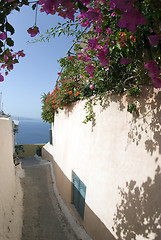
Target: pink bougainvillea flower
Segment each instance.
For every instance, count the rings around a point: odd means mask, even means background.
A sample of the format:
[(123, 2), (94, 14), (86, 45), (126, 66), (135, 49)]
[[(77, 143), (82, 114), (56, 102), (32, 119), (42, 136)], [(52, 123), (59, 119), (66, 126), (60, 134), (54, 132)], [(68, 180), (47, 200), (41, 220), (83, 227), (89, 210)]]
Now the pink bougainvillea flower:
[(84, 13), (81, 14), (76, 16), (78, 17), (76, 18), (79, 18), (79, 21), (82, 21), (80, 20), (85, 18)]
[(61, 10), (61, 12), (59, 9), (59, 14), (57, 14), (65, 19), (67, 18), (72, 20), (73, 21), (74, 21), (74, 17), (75, 11), (76, 10), (70, 9), (65, 11)]
[(83, 15), (91, 21), (97, 21), (98, 20), (100, 16), (100, 12), (98, 8), (93, 9), (93, 8), (90, 7), (86, 13)]
[(73, 10), (67, 10), (66, 13), (66, 17), (70, 19), (74, 22), (74, 18), (75, 10), (71, 9)]
[(140, 24), (141, 25), (145, 25), (146, 23), (146, 19), (141, 15), (137, 9), (133, 8), (132, 9), (126, 12), (124, 12), (124, 13), (121, 17), (118, 23), (118, 26), (122, 28), (123, 28), (127, 27), (131, 32), (135, 32), (136, 30), (136, 26)]
[(160, 44), (159, 43), (159, 39), (158, 35), (151, 35), (149, 36), (148, 37), (149, 41), (152, 47), (153, 46)]
[(82, 53), (78, 53), (78, 60), (83, 60), (84, 54)]
[(152, 71), (157, 68), (158, 68), (158, 67), (155, 61), (151, 60), (145, 64), (144, 67), (149, 70)]
[(60, 72), (56, 73), (60, 76), (62, 75)]
[[(40, 12), (46, 12), (48, 14), (52, 14), (52, 15), (58, 12), (58, 15), (64, 18), (64, 19), (67, 18), (72, 19), (70, 20), (74, 21), (74, 15), (76, 10), (72, 1), (68, 0), (40, 0), (39, 3), (41, 6)], [(61, 4), (61, 8), (59, 7)]]
[(96, 37), (92, 39), (88, 39), (88, 44), (91, 49), (97, 50), (98, 43), (98, 39)]
[(3, 82), (4, 80), (4, 78), (2, 74), (0, 72), (0, 82)]
[(89, 0), (79, 0), (86, 6), (92, 1)]
[(85, 27), (89, 28), (91, 25), (90, 21), (84, 21), (86, 22), (81, 22), (81, 26), (84, 27)]
[(160, 72), (159, 68), (153, 71), (149, 71), (148, 73), (148, 75), (150, 78), (154, 78), (159, 76)]
[(39, 32), (40, 34), (39, 29), (37, 26), (34, 26), (30, 28), (26, 31), (32, 36), (30, 37), (35, 37)]
[(85, 13), (83, 13), (79, 15), (76, 16), (80, 19), (78, 20), (81, 21), (81, 26), (89, 28), (91, 25), (91, 20), (90, 22), (88, 18), (87, 20), (87, 16), (86, 18)]
[(13, 68), (13, 63), (8, 63), (7, 65), (7, 69), (10, 70), (14, 69)]
[(93, 78), (93, 73), (95, 70), (95, 66), (92, 64), (87, 64), (86, 69), (87, 72), (90, 76), (90, 78)]
[(72, 10), (74, 7), (74, 5), (72, 1), (70, 0), (53, 0), (55, 1), (51, 0), (54, 2), (58, 2), (59, 3), (60, 1), (61, 5), (65, 8), (63, 9), (67, 9), (70, 10), (68, 9)]
[(135, 1), (136, 0), (128, 0), (130, 1), (126, 0), (111, 0), (111, 4), (110, 5), (112, 10), (115, 8), (112, 7), (112, 3), (114, 7), (115, 6), (121, 10), (119, 11), (127, 11), (131, 9)]
[(5, 69), (5, 64), (2, 64), (1, 67), (3, 69)]
[(88, 62), (90, 60), (90, 56), (88, 54), (86, 55), (82, 53), (78, 53), (78, 60), (83, 60), (81, 61)]
[(108, 2), (107, 5), (110, 5), (109, 11), (112, 10), (114, 10), (116, 6), (116, 5), (112, 0), (109, 4)]
[(0, 38), (1, 40), (5, 40), (7, 37), (7, 33), (6, 32), (2, 32), (1, 34), (0, 32)]
[(123, 58), (120, 60), (120, 64), (129, 64), (133, 62), (133, 60), (129, 58)]
[(21, 57), (25, 57), (25, 52), (24, 54), (23, 50), (19, 51), (18, 51), (17, 55), (18, 53), (18, 58)]
[(94, 84), (92, 84), (88, 87), (92, 90), (94, 89)]
[(101, 50), (100, 50), (98, 55), (97, 53), (98, 58), (100, 61), (102, 66), (106, 66), (109, 65), (109, 60), (106, 56), (105, 51)]
[(111, 15), (112, 17), (116, 16), (116, 12), (112, 12)]
[(152, 80), (154, 84), (154, 88), (161, 88), (161, 78), (157, 78), (155, 76)]
[(46, 1), (42, 0), (40, 1), (39, 2), (40, 6), (41, 4), (41, 11), (43, 11), (47, 13), (47, 14), (51, 14), (58, 9), (59, 4), (59, 0), (53, 0), (55, 1), (51, 0), (44, 0)]
[(159, 76), (160, 72), (160, 71), (156, 62), (152, 60), (148, 62), (144, 65), (144, 68), (149, 70), (148, 75), (149, 77), (153, 78), (157, 78)]
[(4, 61), (2, 62), (7, 62), (9, 58), (6, 54), (4, 57)]
[(93, 31), (96, 32), (99, 34), (101, 32), (103, 32), (101, 28), (97, 26), (96, 25), (96, 29)]
[(109, 34), (110, 35), (114, 33), (112, 31), (109, 27), (106, 31), (108, 35)]
[(103, 20), (103, 16), (102, 16), (100, 11), (98, 7), (93, 8), (89, 7), (88, 9), (89, 10), (85, 12), (82, 16), (82, 20), (85, 18), (87, 18), (90, 22), (94, 23), (95, 21), (99, 27), (101, 25)]

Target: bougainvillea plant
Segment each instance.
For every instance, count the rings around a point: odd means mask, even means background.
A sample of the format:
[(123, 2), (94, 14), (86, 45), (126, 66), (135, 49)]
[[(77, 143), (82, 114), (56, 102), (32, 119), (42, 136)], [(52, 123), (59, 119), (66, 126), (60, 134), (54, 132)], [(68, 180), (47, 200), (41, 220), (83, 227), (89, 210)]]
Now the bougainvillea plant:
[[(160, 68), (161, 62), (161, 0), (155, 0), (84, 0), (40, 0), (33, 3), (32, 8), (37, 10), (39, 5), (41, 12), (54, 15), (55, 13), (67, 20), (66, 24), (60, 24), (50, 31), (47, 31), (46, 39), (53, 37), (58, 33), (58, 37), (62, 33), (69, 35), (75, 35), (80, 42), (76, 46), (74, 53), (60, 60), (60, 64), (63, 68), (60, 78), (55, 87), (55, 92), (50, 94), (50, 101), (45, 102), (47, 108), (52, 101), (53, 108), (50, 105), (50, 111), (55, 112), (72, 102), (93, 96), (97, 97), (108, 91), (113, 91), (121, 93), (127, 91), (130, 95), (139, 93), (139, 86), (146, 83), (151, 84), (156, 88), (161, 88)], [(6, 16), (13, 10), (17, 10), (24, 5), (30, 5), (27, 0), (22, 1), (16, 0), (2, 0), (0, 4), (0, 9), (2, 14), (0, 30), (1, 46), (1, 59), (2, 65), (8, 71), (13, 68), (13, 64), (18, 61), (14, 54), (8, 48), (7, 53), (2, 49), (6, 43), (11, 47), (14, 44), (10, 36), (8, 39), (8, 32), (13, 35), (14, 29), (7, 21)], [(33, 37), (40, 32), (35, 20), (34, 26), (28, 29), (28, 33)], [(80, 31), (79, 25), (86, 30)], [(41, 37), (44, 41), (45, 36)]]
[[(97, 98), (101, 100), (104, 93), (108, 91), (113, 91), (119, 93), (127, 92), (131, 95), (136, 95), (140, 93), (140, 86), (144, 84), (149, 84), (157, 88), (161, 87), (160, 69), (161, 59), (161, 41), (160, 43), (161, 35), (161, 15), (160, 2), (150, 1), (113, 1), (90, 1), (90, 3), (85, 5), (89, 10), (81, 10), (81, 14), (77, 16), (77, 19), (83, 27), (87, 29), (79, 43), (75, 45), (74, 54), (70, 57), (72, 60), (73, 68), (71, 68), (68, 57), (63, 58), (60, 60), (60, 64), (63, 70), (60, 77), (60, 81), (66, 77), (73, 79), (81, 85), (80, 96), (81, 99), (85, 99), (93, 96), (94, 100)], [(58, 31), (60, 35), (60, 30), (65, 33), (70, 34), (69, 29), (69, 21), (68, 23), (68, 27), (64, 28), (60, 25), (50, 32), (48, 31), (48, 38), (50, 35), (55, 36)], [(58, 94), (64, 94), (63, 84)], [(87, 121), (93, 119), (88, 114)], [(79, 31), (76, 31), (76, 36), (80, 35)], [(91, 116), (94, 114), (89, 111)], [(89, 104), (87, 104), (87, 108), (89, 109)], [(73, 28), (71, 33), (73, 36)], [(64, 102), (66, 106), (68, 102)], [(91, 100), (89, 102), (91, 105)]]
[(5, 75), (8, 75), (8, 72), (13, 69), (14, 65), (15, 64), (19, 62), (19, 58), (25, 56), (25, 53), (21, 50), (17, 52), (13, 52), (12, 47), (14, 46), (14, 42), (12, 38), (12, 36), (15, 32), (14, 27), (8, 22), (8, 18), (7, 17), (13, 10), (18, 11), (19, 11), (21, 6), (28, 4), (28, 2), (24, 0), (23, 1), (5, 0), (1, 0), (0, 5), (0, 64), (1, 62), (0, 69), (0, 80), (1, 82), (4, 81), (4, 77), (1, 71), (3, 71)]

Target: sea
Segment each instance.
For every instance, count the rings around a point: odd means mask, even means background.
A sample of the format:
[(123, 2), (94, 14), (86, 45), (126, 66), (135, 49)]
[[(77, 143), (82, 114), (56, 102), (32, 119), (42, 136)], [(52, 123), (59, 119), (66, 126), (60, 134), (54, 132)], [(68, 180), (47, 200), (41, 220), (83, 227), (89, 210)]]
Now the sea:
[(16, 125), (18, 122), (18, 133), (16, 133), (16, 144), (44, 144), (50, 141), (50, 136), (49, 132), (50, 128), (50, 124), (44, 122), (40, 119), (23, 118), (19, 118), (18, 120), (15, 118), (11, 118), (15, 121)]

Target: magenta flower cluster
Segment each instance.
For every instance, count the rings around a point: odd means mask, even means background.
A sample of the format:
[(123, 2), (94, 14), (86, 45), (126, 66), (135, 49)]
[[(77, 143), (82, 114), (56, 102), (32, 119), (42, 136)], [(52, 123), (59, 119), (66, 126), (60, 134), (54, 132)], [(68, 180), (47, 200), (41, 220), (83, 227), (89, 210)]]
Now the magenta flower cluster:
[[(109, 36), (113, 34), (112, 30), (109, 26), (106, 30), (106, 35), (100, 37), (102, 30), (103, 16), (100, 10), (99, 5), (107, 4), (110, 8), (107, 10), (111, 12), (111, 17), (116, 16), (115, 8), (119, 9), (122, 13), (120, 18), (118, 22), (118, 27), (122, 28), (126, 28), (134, 34), (137, 29), (137, 25), (146, 25), (146, 19), (133, 4), (137, 1), (135, 0), (109, 0), (111, 1), (103, 0), (95, 0), (91, 6), (91, 0), (80, 0), (84, 6), (88, 6), (88, 11), (80, 10), (80, 14), (77, 16), (80, 22), (81, 26), (89, 28), (94, 24), (96, 26), (94, 31), (97, 35), (92, 39), (88, 39), (88, 46), (83, 52), (78, 54), (78, 60), (82, 61), (87, 62), (86, 70), (90, 78), (93, 78), (93, 74), (96, 68), (94, 63), (92, 60), (93, 56), (89, 54), (91, 49), (95, 51), (95, 56), (100, 62), (102, 66), (109, 70), (109, 60), (108, 52), (109, 44), (115, 44), (114, 40), (109, 43), (110, 39)], [(70, 0), (39, 0), (38, 4), (41, 5), (41, 12), (45, 12), (48, 14), (52, 14), (58, 13), (59, 16), (70, 19), (74, 21), (75, 16), (77, 9), (74, 2)], [(149, 42), (151, 46), (155, 46), (159, 44), (159, 39), (158, 35), (148, 35)], [(34, 26), (34, 27), (28, 29), (28, 33), (33, 37), (37, 35), (39, 31), (38, 27)], [(129, 58), (120, 58), (120, 64), (129, 64), (133, 62), (133, 59)], [(148, 75), (151, 77), (151, 70)], [(152, 79), (154, 80), (155, 75)], [(159, 76), (157, 74), (157, 79)], [(104, 44), (101, 43), (104, 42)]]
[(149, 36), (148, 37), (149, 41), (151, 45), (151, 46), (155, 46), (159, 44), (159, 36), (157, 35), (151, 35)]
[(1, 40), (5, 40), (7, 37), (7, 33), (5, 32), (1, 32), (0, 34), (0, 38)]
[[(11, 49), (10, 51), (6, 51), (4, 55), (4, 59), (1, 59), (1, 65), (0, 70), (1, 71), (6, 68), (8, 69), (5, 71), (5, 75), (7, 75), (9, 71), (13, 69), (13, 65), (18, 62), (19, 57), (23, 57), (26, 55), (23, 52), (23, 50), (16, 52), (18, 53), (13, 53)], [(0, 35), (0, 40), (5, 41), (7, 38), (7, 32), (1, 32)], [(4, 77), (2, 73), (0, 72), (0, 82), (4, 81)]]
[[(138, 5), (139, 4), (137, 0), (86, 0), (40, 0), (36, 3), (40, 5), (40, 11), (52, 15), (57, 14), (65, 19), (67, 18), (74, 21), (76, 16), (79, 20), (81, 26), (89, 28), (94, 26), (93, 30), (94, 32), (93, 36), (87, 40), (87, 47), (80, 53), (78, 53), (78, 60), (86, 63), (85, 69), (90, 78), (92, 79), (97, 68), (96, 66), (96, 62), (100, 63), (102, 68), (107, 72), (110, 68), (110, 58), (112, 46), (119, 44), (120, 48), (127, 47), (126, 34), (123, 34), (116, 39), (115, 32), (116, 25), (118, 28), (125, 28), (129, 30), (133, 34), (135, 34), (139, 26), (140, 30), (143, 25), (149, 24), (145, 18), (140, 12)], [(148, 70), (148, 75), (154, 83), (155, 88), (156, 87), (160, 86), (160, 71), (155, 60), (152, 59), (146, 63), (144, 67)], [(150, 46), (154, 49), (159, 43), (161, 36), (154, 32), (153, 33), (153, 29), (149, 29), (150, 33), (149, 36), (146, 36), (149, 41)], [(16, 57), (9, 51), (8, 55), (4, 56), (4, 63), (2, 63), (2, 67), (6, 66), (8, 70), (13, 69), (13, 64), (18, 61), (15, 61)], [(124, 54), (120, 54), (120, 63), (125, 65), (129, 64), (133, 64), (134, 60), (129, 54), (124, 57)], [(111, 22), (113, 19), (117, 21), (113, 30), (107, 23), (106, 30), (104, 26), (105, 21), (104, 17), (108, 16)], [(33, 37), (40, 33), (39, 28), (35, 25), (26, 31)], [(7, 37), (7, 33), (5, 31), (0, 33), (0, 40), (5, 41)], [(138, 40), (134, 36), (130, 36), (133, 43)], [(17, 0), (5, 0), (9, 3), (15, 2)], [(24, 53), (20, 52), (18, 56), (23, 57)], [(10, 61), (5, 59), (14, 59)]]
[(75, 6), (73, 2), (69, 0), (40, 0), (39, 3), (41, 6), (41, 12), (46, 12), (48, 14), (52, 14), (52, 15), (56, 13), (57, 12), (59, 16), (60, 16), (64, 18), (68, 18), (74, 21), (74, 16), (76, 9), (75, 11)]
[(92, 64), (87, 64), (86, 69), (87, 72), (90, 76), (90, 78), (93, 78), (93, 73), (95, 70), (95, 66)]
[[(12, 52), (12, 49), (11, 51), (7, 51), (5, 55), (4, 56), (4, 60), (0, 61), (2, 62), (0, 69), (2, 71), (3, 69), (7, 69), (5, 71), (5, 75), (8, 75), (8, 71), (12, 70), (14, 66), (15, 63), (18, 63), (19, 58), (21, 57), (25, 57), (25, 55), (23, 51), (24, 50), (19, 51), (15, 53)], [(0, 73), (0, 80), (1, 82), (4, 81), (4, 78), (2, 73)]]
[(152, 60), (148, 62), (143, 66), (148, 70), (150, 71), (148, 71), (148, 75), (151, 79), (152, 77), (153, 84), (154, 82), (154, 87), (157, 88), (161, 88), (161, 81), (160, 77), (159, 79), (160, 71), (155, 61)]
[[(107, 69), (109, 69), (109, 62), (110, 60), (108, 55), (109, 41), (109, 36), (113, 34), (113, 32), (109, 26), (106, 30), (106, 34), (101, 40), (100, 33), (102, 33), (102, 29), (103, 17), (100, 10), (99, 5), (105, 3), (110, 5), (109, 11), (112, 11), (111, 16), (112, 17), (116, 16), (115, 8), (118, 8), (122, 13), (122, 14), (118, 22), (118, 27), (123, 28), (128, 28), (128, 30), (134, 33), (136, 30), (138, 25), (146, 25), (146, 20), (145, 18), (134, 5), (136, 0), (114, 0), (108, 1), (104, 0), (102, 1), (96, 0), (93, 5), (94, 6), (89, 6), (87, 11), (80, 10), (81, 14), (77, 15), (77, 16), (83, 27), (90, 28), (93, 24), (97, 27), (94, 30), (97, 36), (92, 39), (88, 39), (88, 46), (83, 52), (78, 54), (78, 60), (83, 60), (81, 61), (87, 62), (86, 70), (90, 77), (93, 78), (93, 74), (96, 68), (94, 63), (90, 54), (90, 50), (95, 50), (95, 57), (100, 61), (101, 65)], [(49, 14), (53, 14), (57, 13), (64, 18), (68, 18), (74, 21), (74, 14), (76, 13), (76, 9), (74, 3), (69, 0), (40, 0), (39, 3), (41, 6), (41, 10)], [(156, 35), (149, 35), (148, 38), (151, 46), (156, 46), (159, 42), (159, 37)], [(120, 64), (129, 64), (133, 62), (133, 59), (129, 58), (120, 58)], [(87, 0), (80, 0), (86, 6), (92, 2)], [(154, 83), (156, 83), (156, 77), (158, 80), (159, 75), (154, 74), (152, 78)], [(155, 71), (149, 71), (149, 75), (151, 78), (151, 74)], [(113, 41), (109, 43), (115, 44), (115, 42)], [(101, 43), (104, 42), (104, 44)], [(156, 86), (156, 84), (153, 85)]]
[(39, 32), (39, 28), (36, 26), (34, 26), (30, 28), (26, 31), (30, 34), (31, 37), (35, 37)]

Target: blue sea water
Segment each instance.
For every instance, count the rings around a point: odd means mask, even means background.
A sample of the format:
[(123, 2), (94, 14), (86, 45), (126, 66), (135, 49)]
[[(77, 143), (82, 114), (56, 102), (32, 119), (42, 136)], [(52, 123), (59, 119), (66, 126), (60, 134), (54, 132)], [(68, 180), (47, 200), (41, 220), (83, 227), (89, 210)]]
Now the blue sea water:
[(16, 133), (16, 144), (43, 144), (49, 142), (49, 134), (50, 124), (46, 123), (45, 124), (42, 120), (36, 119), (28, 119), (22, 118), (24, 119), (20, 119), (19, 122), (18, 133)]

